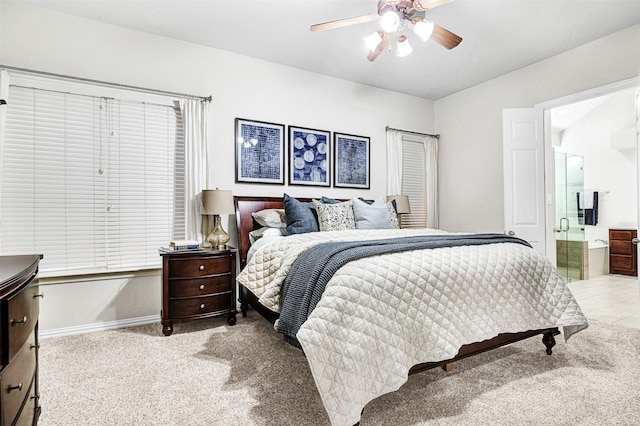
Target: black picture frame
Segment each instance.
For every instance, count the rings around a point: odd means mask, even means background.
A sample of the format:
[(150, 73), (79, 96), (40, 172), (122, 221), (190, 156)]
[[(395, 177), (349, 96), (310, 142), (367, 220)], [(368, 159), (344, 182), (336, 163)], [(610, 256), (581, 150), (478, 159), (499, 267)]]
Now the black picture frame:
[(354, 135), (344, 133), (334, 132), (333, 136), (334, 142), (334, 176), (333, 187), (370, 189), (370, 137)]
[(285, 126), (281, 124), (239, 118), (235, 118), (235, 183), (251, 183), (284, 185), (285, 177)]
[(288, 129), (289, 149), (288, 153), (289, 163), (289, 185), (322, 186), (327, 187), (331, 187), (332, 156), (331, 132), (327, 131), (289, 125)]

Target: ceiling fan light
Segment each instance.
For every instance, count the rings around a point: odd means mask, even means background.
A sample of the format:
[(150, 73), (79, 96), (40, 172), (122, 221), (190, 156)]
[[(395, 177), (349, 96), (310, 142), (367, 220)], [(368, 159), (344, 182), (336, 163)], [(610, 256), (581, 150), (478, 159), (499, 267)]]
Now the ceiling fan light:
[(378, 45), (382, 40), (381, 34), (377, 31), (364, 38), (365, 42), (365, 43), (368, 49), (371, 51), (375, 50)]
[(409, 55), (413, 50), (406, 37), (406, 36), (403, 35), (398, 38), (397, 44), (396, 55), (400, 57), (404, 57)]
[(385, 32), (390, 33), (394, 32), (400, 27), (401, 21), (401, 17), (397, 12), (393, 10), (389, 10), (383, 14), (380, 21), (381, 27)]
[(413, 29), (414, 33), (420, 37), (423, 41), (427, 41), (433, 33), (435, 26), (433, 22), (427, 21), (419, 21), (414, 24)]

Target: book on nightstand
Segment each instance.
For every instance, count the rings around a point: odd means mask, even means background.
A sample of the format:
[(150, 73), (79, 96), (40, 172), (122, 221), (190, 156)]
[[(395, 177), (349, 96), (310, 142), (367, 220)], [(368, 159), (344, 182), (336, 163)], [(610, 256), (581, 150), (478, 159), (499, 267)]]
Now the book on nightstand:
[(168, 246), (163, 246), (159, 248), (159, 252), (162, 253), (174, 252), (183, 251), (196, 251), (201, 250), (200, 244), (196, 241), (192, 240), (178, 240), (174, 241), (171, 241)]

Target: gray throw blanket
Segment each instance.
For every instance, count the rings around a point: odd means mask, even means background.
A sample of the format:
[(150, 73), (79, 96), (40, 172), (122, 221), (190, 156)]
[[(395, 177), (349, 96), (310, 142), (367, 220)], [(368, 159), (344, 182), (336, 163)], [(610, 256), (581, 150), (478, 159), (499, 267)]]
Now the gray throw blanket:
[(325, 243), (314, 246), (303, 252), (293, 264), (282, 286), (280, 317), (277, 324), (277, 331), (283, 333), (285, 341), (300, 348), (296, 334), (318, 303), (328, 282), (337, 270), (348, 262), (362, 258), (396, 252), (447, 247), (493, 244), (498, 243), (515, 243), (532, 247), (529, 243), (521, 239), (501, 234), (464, 234), (462, 235), (431, 235), (347, 242)]

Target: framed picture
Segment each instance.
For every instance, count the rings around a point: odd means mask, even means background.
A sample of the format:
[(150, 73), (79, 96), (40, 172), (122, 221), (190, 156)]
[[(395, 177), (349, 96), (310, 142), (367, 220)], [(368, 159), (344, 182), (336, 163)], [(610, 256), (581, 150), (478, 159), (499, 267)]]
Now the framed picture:
[(331, 166), (331, 149), (330, 132), (326, 131), (290, 126), (289, 127), (289, 185), (330, 186)]
[(342, 187), (368, 189), (370, 188), (370, 137), (365, 137), (334, 132), (334, 187)]
[(235, 118), (235, 124), (236, 182), (275, 184), (280, 184), (284, 185), (285, 167), (284, 135), (285, 125)]

